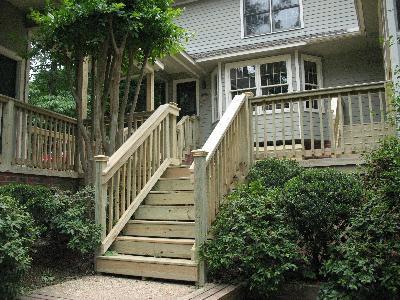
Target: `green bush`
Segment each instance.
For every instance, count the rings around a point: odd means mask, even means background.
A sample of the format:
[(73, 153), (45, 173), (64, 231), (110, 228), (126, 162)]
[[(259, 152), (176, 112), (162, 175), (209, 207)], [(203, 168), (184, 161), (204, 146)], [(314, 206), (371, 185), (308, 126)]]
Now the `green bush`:
[(301, 174), (304, 169), (299, 165), (297, 161), (286, 159), (277, 159), (273, 158), (256, 162), (256, 163), (249, 173), (248, 178), (249, 182), (261, 180), (266, 188), (270, 188), (283, 187), (286, 182), (291, 179)]
[(271, 190), (267, 191), (261, 182), (252, 182), (249, 186), (240, 188), (228, 197), (220, 212), (212, 228), (214, 238), (203, 245), (201, 255), (207, 262), (210, 274), (212, 278), (226, 282), (247, 282), (250, 289), (253, 293), (265, 296), (277, 290), (289, 272), (296, 270), (298, 263), (302, 258), (295, 242), (295, 232), (286, 226), (280, 213), (275, 208), (274, 201), (277, 191)]
[(330, 169), (310, 169), (303, 172), (298, 176), (288, 181), (282, 190), (278, 205), (287, 223), (299, 232), (299, 244), (310, 259), (313, 275), (318, 277), (321, 264), (327, 257), (328, 253), (328, 245), (339, 242), (341, 233), (345, 229), (349, 222), (350, 217), (354, 215), (362, 203), (363, 193), (363, 189), (360, 180), (353, 175), (346, 174)]
[(321, 298), (326, 299), (399, 299), (400, 295), (400, 176), (400, 140), (396, 138), (390, 138), (383, 142), (380, 148), (368, 155), (366, 169), (365, 182), (368, 189), (368, 200), (357, 215), (351, 219), (350, 226), (343, 232), (343, 243), (331, 247), (332, 257), (324, 264), (323, 271), (328, 281), (321, 290)]
[(0, 196), (0, 284), (0, 294), (3, 299), (13, 299), (17, 294), (20, 286), (19, 282), (24, 273), (29, 269), (31, 262), (30, 252), (31, 252), (33, 245), (39, 234), (38, 229), (35, 225), (32, 216), (13, 198), (6, 196)]
[(64, 243), (69, 249), (85, 254), (93, 251), (99, 243), (100, 237), (100, 228), (94, 224), (94, 189), (89, 186), (76, 193), (66, 192), (45, 187), (20, 184), (13, 184), (6, 186), (0, 187), (0, 195), (6, 195), (16, 199), (22, 204), (25, 205), (34, 217), (35, 221), (42, 229), (42, 237), (49, 237), (52, 242), (57, 242), (61, 247)]

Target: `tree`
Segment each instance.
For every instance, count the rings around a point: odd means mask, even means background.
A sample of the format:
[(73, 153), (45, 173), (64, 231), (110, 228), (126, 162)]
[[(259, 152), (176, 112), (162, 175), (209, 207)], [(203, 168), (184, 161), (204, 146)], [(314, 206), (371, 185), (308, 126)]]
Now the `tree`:
[[(36, 11), (31, 14), (34, 20), (41, 26), (35, 40), (37, 47), (48, 52), (54, 60), (65, 66), (69, 86), (76, 103), (78, 130), (79, 149), (80, 157), (90, 158), (82, 162), (82, 167), (89, 183), (93, 180), (93, 156), (100, 154), (112, 155), (122, 143), (128, 104), (130, 104), (128, 123), (128, 130), (132, 130), (132, 116), (136, 106), (142, 80), (145, 74), (146, 65), (156, 59), (175, 52), (181, 50), (181, 42), (186, 36), (185, 31), (174, 23), (174, 19), (180, 14), (180, 10), (172, 7), (173, 0), (64, 0), (60, 1), (51, 1), (44, 14)], [(80, 79), (83, 74), (83, 64), (86, 57), (90, 57), (91, 73), (90, 91), (91, 105), (91, 126), (84, 126), (82, 112), (82, 87)], [(129, 98), (131, 83), (134, 71), (138, 63), (140, 72), (133, 99)], [(122, 75), (125, 79), (124, 90), (120, 90)]]

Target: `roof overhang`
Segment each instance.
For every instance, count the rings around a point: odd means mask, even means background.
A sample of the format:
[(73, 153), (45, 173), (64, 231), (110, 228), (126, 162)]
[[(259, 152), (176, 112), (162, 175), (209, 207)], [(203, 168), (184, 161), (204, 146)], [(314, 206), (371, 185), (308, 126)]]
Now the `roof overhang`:
[(198, 78), (206, 74), (202, 67), (188, 54), (183, 51), (182, 52), (166, 57), (162, 61), (164, 67), (164, 71), (169, 74), (186, 73)]

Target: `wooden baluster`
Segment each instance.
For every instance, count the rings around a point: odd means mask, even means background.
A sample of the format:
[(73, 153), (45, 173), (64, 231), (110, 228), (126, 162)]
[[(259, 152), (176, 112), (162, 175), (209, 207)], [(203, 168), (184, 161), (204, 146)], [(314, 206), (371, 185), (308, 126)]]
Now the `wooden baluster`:
[(293, 115), (294, 108), (294, 104), (293, 99), (290, 99), (289, 105), (290, 113), (290, 120), (291, 134), (292, 152), (292, 156), (293, 158), (296, 157), (296, 147), (294, 123), (294, 113)]
[(27, 156), (28, 166), (33, 167), (34, 165), (32, 153), (32, 130), (32, 126), (33, 120), (32, 116), (33, 112), (30, 111), (28, 114), (27, 119)]
[(133, 169), (131, 169), (132, 182), (131, 180), (132, 187), (131, 194), (132, 194), (131, 199), (132, 199), (131, 202), (136, 198), (137, 194), (137, 182), (138, 178), (137, 174), (138, 166), (137, 159), (138, 151), (136, 151), (133, 155), (133, 162), (132, 160)]
[(313, 100), (310, 96), (309, 101), (310, 105), (309, 107), (309, 111), (310, 123), (309, 121), (310, 129), (310, 138), (311, 156), (314, 157), (315, 155), (315, 147), (314, 132), (313, 107)]
[(128, 160), (127, 164), (126, 177), (126, 207), (127, 209), (130, 205), (132, 200), (131, 201), (132, 179), (132, 163), (133, 157), (131, 156)]
[(62, 160), (62, 166), (63, 170), (67, 170), (68, 169), (67, 162), (67, 131), (68, 123), (66, 122), (64, 122), (63, 131), (63, 143), (62, 141), (63, 148), (62, 153), (63, 151)]
[(336, 143), (334, 125), (335, 122), (334, 122), (332, 110), (332, 98), (330, 95), (328, 99), (329, 107), (329, 125), (330, 131), (329, 129), (330, 134), (331, 148), (331, 155), (336, 155)]
[(370, 117), (370, 130), (371, 132), (368, 137), (367, 141), (368, 141), (370, 137), (371, 139), (368, 144), (371, 146), (375, 145), (378, 141), (378, 140), (376, 137), (374, 123), (374, 112), (372, 102), (372, 95), (370, 91), (368, 93), (369, 117)]
[(345, 142), (344, 123), (344, 118), (343, 105), (342, 96), (340, 93), (338, 96), (339, 116), (340, 131), (339, 129), (340, 134), (340, 142), (341, 146), (339, 150), (341, 155), (342, 153), (343, 155), (345, 148)]
[(287, 158), (286, 149), (286, 138), (285, 121), (285, 109), (284, 102), (285, 101), (281, 100), (281, 127), (282, 145), (282, 153), (283, 157)]
[(385, 129), (385, 116), (383, 102), (383, 94), (381, 90), (379, 92), (379, 96), (380, 114), (380, 126), (381, 134), (383, 134)]
[(32, 139), (32, 166), (37, 167), (38, 167), (38, 156), (37, 158), (38, 152), (38, 118), (37, 114), (33, 113), (33, 120)]
[(321, 96), (319, 96), (318, 103), (319, 124), (320, 134), (320, 141), (321, 155), (324, 156), (325, 156), (325, 144), (324, 129), (324, 125), (323, 114), (322, 110), (324, 106), (324, 101)]
[(137, 173), (138, 189), (137, 189), (139, 194), (142, 189), (142, 183), (143, 175), (142, 177), (143, 171), (143, 153), (144, 145), (141, 145), (138, 150), (139, 156), (137, 162)]
[(109, 217), (108, 221), (109, 225), (108, 226), (108, 231), (112, 231), (111, 230), (114, 225), (114, 204), (114, 200), (115, 190), (116, 190), (114, 185), (116, 176), (114, 176), (110, 178), (109, 190), (108, 194), (110, 195), (109, 198), (109, 203), (108, 208), (109, 212), (108, 217)]
[(165, 134), (165, 138), (166, 154), (167, 158), (171, 158), (171, 154), (170, 139), (171, 136), (170, 131), (170, 118), (166, 118), (165, 121), (165, 128), (166, 126)]
[[(14, 101), (9, 100), (5, 106), (5, 110), (3, 114), (3, 125), (2, 148), (2, 164), (6, 169), (10, 169), (14, 161), (15, 149), (16, 141), (16, 137), (15, 124), (16, 126), (15, 117), (15, 112)], [(7, 126), (4, 125), (7, 124)]]
[(120, 215), (121, 217), (124, 213), (126, 209), (126, 164), (124, 164), (121, 169), (121, 182), (119, 190), (121, 195), (121, 198), (120, 203), (121, 201), (120, 208)]
[(272, 112), (272, 122), (273, 140), (273, 146), (274, 156), (277, 157), (277, 144), (276, 137), (277, 139), (276, 128), (276, 106), (277, 106), (276, 102), (273, 103)]
[(349, 128), (350, 138), (350, 153), (353, 153), (354, 141), (353, 121), (353, 117), (352, 100), (351, 93), (348, 93), (349, 111), (349, 122), (350, 130)]
[(300, 125), (300, 131), (301, 145), (302, 151), (301, 149), (302, 157), (306, 156), (305, 155), (305, 150), (304, 133), (304, 103), (302, 99), (299, 99), (299, 104), (298, 102), (299, 108), (298, 106), (299, 111)]
[(256, 150), (256, 156), (258, 160), (260, 158), (259, 141), (259, 128), (258, 115), (259, 111), (259, 107), (258, 103), (255, 107), (254, 115), (255, 125), (254, 127), (255, 131)]
[(362, 95), (359, 91), (358, 95), (359, 105), (360, 120), (361, 126), (360, 124), (361, 130), (361, 135), (360, 140), (362, 152), (363, 150), (364, 152), (366, 147), (364, 142), (365, 132), (364, 127), (364, 123), (363, 106)]
[(118, 221), (120, 217), (120, 209), (121, 205), (120, 198), (120, 191), (121, 187), (120, 185), (121, 173), (121, 169), (119, 169), (116, 173), (116, 180), (114, 190), (115, 188), (115, 196), (114, 194), (115, 200), (115, 209), (114, 207), (115, 215), (115, 220)]

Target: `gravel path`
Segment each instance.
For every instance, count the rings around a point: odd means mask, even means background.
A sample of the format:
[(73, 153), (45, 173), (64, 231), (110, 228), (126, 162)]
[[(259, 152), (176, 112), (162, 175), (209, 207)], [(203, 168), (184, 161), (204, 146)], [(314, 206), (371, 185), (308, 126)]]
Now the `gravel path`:
[(46, 294), (55, 295), (74, 300), (82, 299), (89, 300), (112, 300), (116, 299), (121, 300), (143, 300), (150, 299), (159, 300), (177, 299), (194, 291), (195, 289), (194, 285), (172, 283), (168, 282), (156, 281), (137, 280), (133, 279), (107, 276), (99, 276), (88, 276), (77, 280), (71, 281), (37, 290), (32, 294)]

